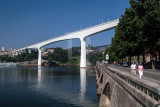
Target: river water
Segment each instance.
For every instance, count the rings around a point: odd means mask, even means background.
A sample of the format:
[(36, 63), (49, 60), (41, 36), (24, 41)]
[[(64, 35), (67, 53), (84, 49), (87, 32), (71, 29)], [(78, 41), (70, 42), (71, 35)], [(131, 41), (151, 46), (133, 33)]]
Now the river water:
[(98, 107), (98, 102), (96, 85), (96, 81), (95, 74), (89, 68), (87, 69), (80, 69), (79, 67), (73, 66), (75, 67), (0, 67), (0, 107)]

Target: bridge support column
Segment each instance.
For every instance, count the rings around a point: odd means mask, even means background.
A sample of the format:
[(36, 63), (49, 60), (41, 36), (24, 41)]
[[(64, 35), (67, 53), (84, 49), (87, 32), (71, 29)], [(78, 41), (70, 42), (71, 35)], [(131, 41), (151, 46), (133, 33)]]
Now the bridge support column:
[(42, 59), (41, 52), (41, 48), (38, 48), (38, 66), (41, 66), (42, 64)]
[(80, 66), (82, 68), (86, 68), (87, 67), (86, 64), (86, 39), (84, 38), (79, 39), (81, 40), (81, 53)]

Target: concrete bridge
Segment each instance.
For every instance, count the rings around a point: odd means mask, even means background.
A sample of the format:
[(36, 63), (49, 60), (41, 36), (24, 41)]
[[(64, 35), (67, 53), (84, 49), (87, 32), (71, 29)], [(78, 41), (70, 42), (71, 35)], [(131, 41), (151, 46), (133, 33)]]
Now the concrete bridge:
[(97, 25), (84, 29), (74, 32), (64, 35), (44, 41), (39, 43), (24, 47), (25, 48), (18, 49), (13, 52), (16, 56), (19, 53), (23, 52), (26, 49), (34, 48), (38, 49), (38, 65), (42, 65), (41, 49), (41, 48), (52, 43), (59, 42), (57, 41), (62, 41), (72, 39), (80, 39), (81, 43), (81, 54), (80, 63), (80, 67), (85, 68), (86, 66), (86, 38), (95, 34), (109, 30), (115, 28), (119, 22), (119, 19), (118, 19), (111, 21)]
[(141, 79), (140, 80), (138, 76), (135, 76), (129, 73), (123, 72), (117, 69), (113, 69), (113, 67), (106, 67), (102, 64), (99, 62), (97, 62), (96, 65), (96, 70), (97, 92), (100, 96), (100, 100), (99, 105), (101, 107), (160, 107), (160, 82), (153, 81), (145, 79), (146, 78)]

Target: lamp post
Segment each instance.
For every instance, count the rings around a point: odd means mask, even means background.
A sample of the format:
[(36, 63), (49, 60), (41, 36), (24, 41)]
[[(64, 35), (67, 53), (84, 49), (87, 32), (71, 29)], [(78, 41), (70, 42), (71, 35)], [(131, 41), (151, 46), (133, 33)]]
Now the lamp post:
[(107, 63), (108, 65), (109, 56), (107, 53), (106, 56)]
[(106, 55), (106, 59), (108, 62), (109, 58), (109, 55), (107, 53)]

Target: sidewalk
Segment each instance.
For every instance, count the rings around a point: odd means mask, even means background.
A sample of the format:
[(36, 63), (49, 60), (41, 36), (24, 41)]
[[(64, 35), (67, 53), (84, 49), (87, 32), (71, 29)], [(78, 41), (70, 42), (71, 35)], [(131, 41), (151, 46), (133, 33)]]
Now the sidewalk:
[(143, 69), (146, 71), (151, 72), (155, 72), (160, 73), (160, 69)]
[[(144, 69), (144, 71), (153, 72), (155, 72), (160, 73), (160, 69)], [(130, 70), (130, 67), (127, 67), (117, 66), (113, 64), (109, 64), (109, 65), (122, 68), (129, 70)]]
[[(160, 70), (154, 69), (156, 70), (148, 69), (144, 69), (144, 75), (143, 76), (148, 78), (153, 79), (159, 82), (160, 84)], [(109, 65), (108, 67), (110, 67), (114, 69), (118, 69), (119, 71), (131, 73), (130, 67), (125, 67), (113, 65)], [(138, 72), (137, 70), (137, 74), (138, 76)]]

